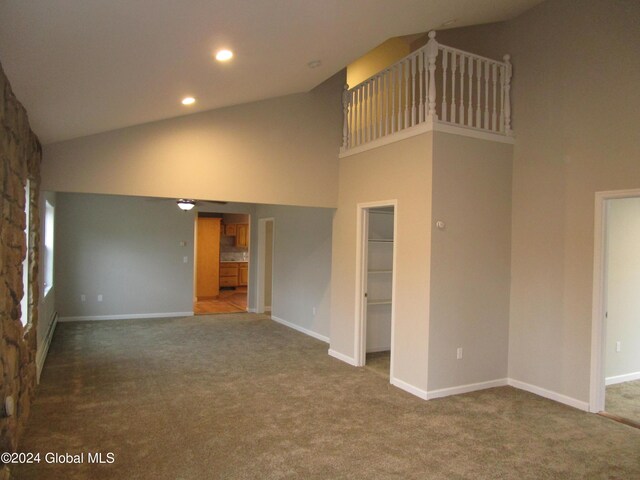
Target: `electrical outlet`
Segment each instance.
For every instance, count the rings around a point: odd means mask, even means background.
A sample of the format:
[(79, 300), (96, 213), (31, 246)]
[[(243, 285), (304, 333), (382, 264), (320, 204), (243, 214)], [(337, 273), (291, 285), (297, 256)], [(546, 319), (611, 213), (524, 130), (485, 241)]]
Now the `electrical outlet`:
[(189, 257), (185, 256), (183, 258), (183, 263), (186, 263), (184, 264), (188, 263), (188, 258)]
[(616, 341), (616, 352), (621, 352), (621, 341)]
[(103, 296), (102, 294), (98, 294), (97, 296), (97, 300), (98, 302), (102, 302), (103, 300)]
[(81, 302), (85, 302), (86, 300), (86, 296), (85, 294), (81, 294), (80, 298)]
[(458, 346), (456, 356), (457, 354), (457, 359), (459, 360), (463, 358), (463, 348)]

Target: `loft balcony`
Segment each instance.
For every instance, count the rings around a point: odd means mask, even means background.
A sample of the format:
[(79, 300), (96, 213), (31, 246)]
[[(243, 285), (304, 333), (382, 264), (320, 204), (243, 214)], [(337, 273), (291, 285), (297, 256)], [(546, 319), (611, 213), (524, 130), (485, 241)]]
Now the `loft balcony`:
[(435, 32), (431, 30), (427, 44), (390, 66), (351, 88), (347, 84), (343, 93), (343, 140), (339, 156), (344, 157), (428, 131), (436, 130), (509, 143), (513, 143), (513, 133), (511, 127), (511, 102), (510, 95), (512, 68), (509, 55), (505, 55), (502, 62), (440, 44), (436, 41)]

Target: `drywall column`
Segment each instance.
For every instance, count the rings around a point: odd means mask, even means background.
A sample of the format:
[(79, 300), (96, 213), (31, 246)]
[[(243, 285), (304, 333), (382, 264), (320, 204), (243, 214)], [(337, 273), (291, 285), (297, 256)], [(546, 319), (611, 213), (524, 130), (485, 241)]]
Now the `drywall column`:
[[(445, 225), (441, 228), (435, 228), (432, 237), (431, 289), (429, 347), (429, 396), (456, 393), (455, 387), (488, 382), (499, 380), (504, 384), (507, 374), (510, 282), (512, 145), (438, 132), (434, 136), (433, 171), (433, 224), (441, 220)], [(457, 359), (458, 348), (462, 349), (462, 358)]]
[(393, 300), (395, 313), (393, 354), (395, 384), (424, 397), (427, 387), (427, 359), (428, 351), (431, 224), (427, 219), (431, 219), (431, 189), (432, 133), (427, 133), (340, 159), (338, 208), (333, 223), (333, 251), (331, 285), (331, 353), (355, 364), (356, 286), (357, 205), (361, 203), (397, 199), (397, 232), (396, 243), (396, 295)]

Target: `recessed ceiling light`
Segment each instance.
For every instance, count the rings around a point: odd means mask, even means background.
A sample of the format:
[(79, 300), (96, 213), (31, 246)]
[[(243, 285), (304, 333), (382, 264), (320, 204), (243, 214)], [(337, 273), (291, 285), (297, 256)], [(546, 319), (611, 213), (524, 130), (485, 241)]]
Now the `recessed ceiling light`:
[(186, 97), (182, 99), (181, 103), (184, 105), (190, 105), (194, 104), (196, 100), (192, 97)]
[(227, 49), (222, 49), (217, 52), (215, 56), (216, 60), (223, 62), (230, 60), (233, 56), (233, 52)]
[(321, 61), (319, 60), (313, 60), (315, 61), (311, 61), (306, 65), (311, 69), (313, 69), (318, 67), (321, 65)]

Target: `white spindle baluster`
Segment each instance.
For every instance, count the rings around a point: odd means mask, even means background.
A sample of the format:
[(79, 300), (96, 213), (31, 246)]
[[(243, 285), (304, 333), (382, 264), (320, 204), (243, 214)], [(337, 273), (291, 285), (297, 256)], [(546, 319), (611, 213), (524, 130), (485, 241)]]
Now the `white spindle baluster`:
[(467, 124), (469, 126), (473, 126), (473, 110), (472, 101), (473, 79), (473, 71), (474, 61), (472, 57), (468, 57), (468, 79), (469, 83), (468, 94), (468, 101)]
[(447, 104), (446, 100), (447, 82), (448, 58), (448, 54), (447, 50), (442, 50), (443, 58), (442, 57), (443, 77), (443, 81), (442, 104), (442, 120), (445, 121), (447, 120)]
[(460, 93), (459, 116), (459, 123), (464, 126), (465, 120), (464, 95), (465, 88), (464, 84), (465, 78), (465, 56), (460, 55)]
[(497, 116), (496, 107), (497, 101), (496, 96), (497, 90), (496, 92), (497, 80), (497, 64), (493, 63), (492, 66), (492, 87), (493, 91), (492, 104), (492, 110), (491, 129), (497, 132), (496, 114)]
[(412, 78), (411, 97), (412, 101), (411, 120), (411, 125), (416, 125), (416, 82), (415, 84), (416, 76), (416, 71), (417, 57), (415, 54), (411, 59), (411, 72)]
[(390, 70), (391, 84), (390, 94), (391, 98), (391, 133), (395, 133), (395, 67)]
[(374, 120), (375, 121), (376, 131), (377, 133), (375, 138), (379, 138), (381, 135), (381, 100), (380, 89), (381, 75), (377, 75), (375, 80), (376, 94), (376, 116)]
[(481, 128), (481, 87), (482, 67), (482, 63), (480, 59), (476, 59), (476, 69), (477, 87), (476, 110), (476, 119), (475, 128)]
[(363, 102), (363, 143), (367, 143), (370, 140), (369, 135), (369, 82), (365, 82), (363, 86), (363, 97), (364, 95)]
[(485, 61), (484, 64), (485, 95), (484, 110), (484, 128), (489, 130), (489, 63)]
[(512, 70), (510, 59), (510, 55), (505, 55), (503, 58), (506, 64), (505, 69), (505, 83), (504, 92), (505, 100), (504, 109), (505, 111), (504, 116), (505, 124), (504, 133), (507, 135), (512, 135), (511, 124), (511, 114), (510, 85)]
[(401, 62), (398, 67), (397, 71), (398, 75), (397, 81), (398, 89), (398, 110), (397, 127), (398, 131), (403, 129), (402, 118), (403, 118), (402, 97), (402, 90), (403, 70), (403, 66)]
[(456, 122), (456, 106), (455, 93), (456, 65), (456, 56), (457, 58), (456, 52), (452, 52), (452, 59), (451, 63), (452, 71), (451, 77), (452, 83), (452, 87), (451, 91), (452, 95), (451, 104), (451, 110), (450, 121), (454, 123)]
[(390, 106), (388, 102), (389, 81), (388, 76), (388, 70), (386, 70), (383, 75), (383, 110), (384, 132), (385, 137), (389, 132), (389, 128), (388, 123)]
[(424, 59), (423, 54), (424, 53), (420, 52), (417, 62), (418, 62), (419, 76), (419, 95), (418, 100), (419, 98), (418, 109), (419, 113), (418, 118), (419, 123), (422, 123), (424, 120), (424, 113), (423, 90), (423, 86), (424, 76), (423, 72), (424, 66)]
[(369, 115), (367, 118), (367, 132), (369, 132), (369, 141), (373, 140), (373, 101), (375, 97), (373, 95), (373, 79), (367, 84), (367, 90), (369, 90)]
[(428, 35), (430, 39), (427, 44), (426, 50), (429, 64), (429, 75), (428, 96), (429, 100), (428, 117), (434, 120), (437, 119), (436, 106), (436, 91), (435, 78), (436, 60), (438, 53), (438, 43), (435, 39), (436, 31), (430, 31)]
[(343, 90), (342, 98), (343, 108), (343, 133), (342, 148), (344, 149), (348, 148), (348, 122), (349, 100), (349, 94), (348, 85), (345, 84)]
[(359, 88), (356, 87), (352, 93), (353, 111), (353, 143), (355, 147), (359, 144), (358, 123), (358, 110), (359, 106), (358, 102)]
[(410, 104), (409, 95), (409, 85), (410, 69), (410, 65), (409, 61), (404, 61), (402, 69), (404, 73), (405, 85), (405, 107), (404, 124), (404, 128), (407, 128), (409, 125), (409, 102)]
[(505, 82), (504, 84), (505, 78), (505, 67), (501, 65), (499, 69), (500, 75), (500, 104), (499, 131), (504, 134), (504, 98)]

